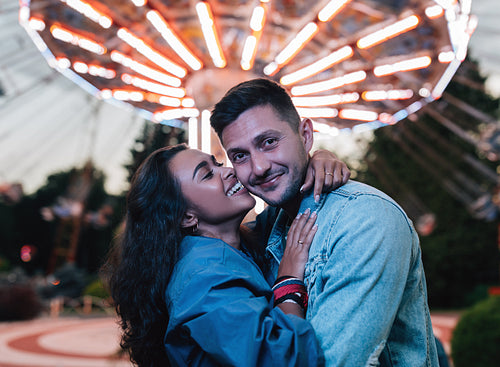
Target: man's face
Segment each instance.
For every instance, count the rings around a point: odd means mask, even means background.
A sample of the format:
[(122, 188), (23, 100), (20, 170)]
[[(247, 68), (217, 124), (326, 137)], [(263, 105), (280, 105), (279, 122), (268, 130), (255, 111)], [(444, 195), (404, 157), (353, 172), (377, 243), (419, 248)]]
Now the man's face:
[(271, 105), (255, 106), (244, 112), (232, 123), (223, 130), (222, 137), (222, 143), (235, 170), (239, 180), (249, 191), (265, 200), (269, 205), (282, 206), (297, 198), (304, 178), (308, 160), (308, 153), (312, 145), (312, 128), (310, 120), (302, 120), (299, 127), (299, 132), (293, 131), (288, 122), (281, 120)]

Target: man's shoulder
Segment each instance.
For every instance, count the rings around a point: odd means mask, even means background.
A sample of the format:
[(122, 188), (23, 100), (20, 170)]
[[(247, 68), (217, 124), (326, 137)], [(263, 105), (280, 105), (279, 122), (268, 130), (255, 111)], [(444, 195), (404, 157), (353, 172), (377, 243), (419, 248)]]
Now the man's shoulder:
[(376, 188), (367, 184), (357, 181), (349, 180), (346, 184), (327, 194), (324, 199), (321, 206), (330, 206), (341, 205), (344, 201), (356, 199), (361, 202), (365, 202), (367, 201), (376, 203), (379, 202), (384, 202), (401, 209), (394, 199), (387, 194)]
[(399, 204), (387, 194), (376, 188), (367, 184), (358, 181), (350, 180), (349, 182), (326, 195), (321, 204), (321, 211), (325, 211), (340, 209), (345, 210), (350, 207), (353, 209), (358, 210), (358, 215), (372, 215), (375, 211), (375, 213), (383, 207), (402, 214), (406, 217), (406, 214)]

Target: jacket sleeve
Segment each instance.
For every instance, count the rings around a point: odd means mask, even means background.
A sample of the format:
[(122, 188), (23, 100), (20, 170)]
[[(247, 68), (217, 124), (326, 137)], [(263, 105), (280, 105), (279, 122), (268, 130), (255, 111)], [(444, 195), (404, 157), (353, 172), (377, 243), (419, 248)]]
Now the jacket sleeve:
[[(321, 291), (309, 307), (308, 314), (325, 353), (326, 364), (330, 366), (365, 366), (378, 365), (378, 359), (388, 339), (393, 323), (400, 322), (405, 323), (409, 320), (396, 320), (398, 310), (405, 301), (403, 294), (409, 283), (415, 296), (410, 302), (420, 298), (417, 294), (422, 292), (422, 275), (409, 280), (414, 260), (417, 255), (418, 242), (415, 237), (411, 225), (398, 207), (387, 201), (365, 195), (348, 201), (336, 223), (334, 218), (329, 218), (330, 233), (326, 236), (326, 247), (330, 253), (329, 258), (322, 269), (310, 269), (313, 281), (323, 283), (318, 287)], [(426, 320), (420, 317), (408, 323), (415, 326), (415, 330), (408, 330), (408, 334), (418, 338), (425, 337)], [(425, 302), (421, 299), (413, 305), (420, 311), (406, 315), (411, 318), (416, 315), (425, 315)]]
[[(209, 262), (196, 272), (186, 272), (183, 284), (171, 293), (170, 320), (165, 341), (167, 353), (176, 365), (203, 366), (217, 365), (234, 366), (314, 366), (319, 364), (321, 354), (312, 328), (309, 322), (292, 315), (285, 315), (280, 309), (272, 307), (272, 293), (262, 276), (250, 262), (236, 257), (222, 261)], [(256, 277), (262, 280), (257, 282)]]

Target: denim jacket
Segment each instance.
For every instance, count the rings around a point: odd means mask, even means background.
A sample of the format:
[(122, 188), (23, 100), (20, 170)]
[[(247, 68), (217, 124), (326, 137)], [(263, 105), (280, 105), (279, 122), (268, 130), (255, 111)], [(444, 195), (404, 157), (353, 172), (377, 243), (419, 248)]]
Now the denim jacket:
[(206, 237), (196, 237), (188, 236), (182, 241), (180, 258), (175, 267), (166, 291), (166, 302), (170, 316), (164, 341), (167, 354), (173, 366), (230, 366), (247, 367), (264, 366), (316, 366), (322, 359), (322, 354), (310, 323), (293, 315), (286, 315), (278, 308), (273, 308), (273, 293), (258, 266), (249, 256), (220, 240)]
[[(305, 271), (305, 280), (309, 294), (309, 303), (307, 318), (312, 324), (324, 352), (327, 366), (405, 366), (409, 367), (438, 366), (437, 353), (427, 301), (427, 290), (418, 237), (410, 220), (399, 206), (385, 194), (367, 185), (352, 180), (345, 185), (322, 197), (319, 203), (315, 203), (311, 193), (302, 200), (300, 213), (307, 208), (318, 212), (317, 223), (319, 227), (310, 249), (309, 258)], [(272, 254), (272, 271), (275, 276), (286, 242), (287, 216), (282, 210), (278, 215), (269, 237), (267, 250)]]

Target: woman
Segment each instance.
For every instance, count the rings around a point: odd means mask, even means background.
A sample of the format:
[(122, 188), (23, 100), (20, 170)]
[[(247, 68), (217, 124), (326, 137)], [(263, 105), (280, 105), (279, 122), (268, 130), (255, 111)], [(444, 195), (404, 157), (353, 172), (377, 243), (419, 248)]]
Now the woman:
[(211, 156), (183, 145), (161, 149), (151, 154), (139, 168), (134, 176), (127, 198), (127, 215), (124, 233), (118, 251), (114, 254), (115, 268), (111, 267), (110, 288), (123, 329), (122, 347), (130, 352), (131, 360), (140, 366), (193, 365), (211, 366), (216, 365), (254, 366), (273, 365), (316, 365), (321, 358), (312, 327), (303, 318), (307, 295), (302, 280), (309, 246), (315, 233), (315, 214), (305, 214), (294, 219), (289, 232), (285, 254), (279, 273), (280, 283), (275, 286), (274, 295), (264, 276), (266, 270), (265, 247), (253, 242), (250, 232), (239, 229), (242, 220), (256, 202), (237, 181), (232, 168), (224, 167)]

